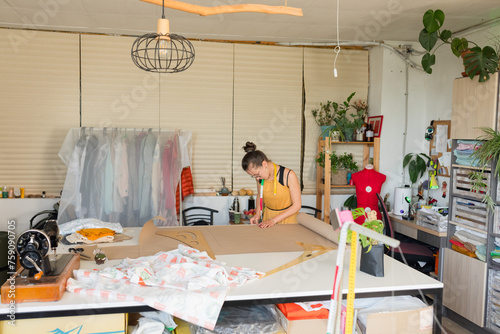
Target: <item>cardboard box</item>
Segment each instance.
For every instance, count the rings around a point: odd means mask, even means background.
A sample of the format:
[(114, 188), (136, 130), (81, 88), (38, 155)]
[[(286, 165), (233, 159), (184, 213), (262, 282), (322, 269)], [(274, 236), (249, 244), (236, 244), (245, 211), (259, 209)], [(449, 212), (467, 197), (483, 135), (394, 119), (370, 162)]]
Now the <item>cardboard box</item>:
[(97, 315), (75, 316), (62, 317), (42, 318), (15, 320), (14, 326), (8, 321), (0, 321), (0, 333), (5, 334), (49, 333), (78, 333), (82, 334), (93, 333), (126, 333), (127, 325), (127, 314), (123, 313), (105, 314)]
[(325, 334), (327, 330), (327, 325), (328, 319), (316, 319), (294, 320), (288, 320), (284, 314), (276, 307), (276, 311), (278, 316), (278, 321), (284, 331), (288, 334), (303, 334), (305, 333), (310, 334)]
[(363, 333), (370, 334), (398, 334), (402, 333), (409, 334), (431, 334), (433, 327), (433, 306), (426, 306), (414, 309), (399, 311), (392, 311), (369, 313), (366, 318), (366, 327), (358, 321)]

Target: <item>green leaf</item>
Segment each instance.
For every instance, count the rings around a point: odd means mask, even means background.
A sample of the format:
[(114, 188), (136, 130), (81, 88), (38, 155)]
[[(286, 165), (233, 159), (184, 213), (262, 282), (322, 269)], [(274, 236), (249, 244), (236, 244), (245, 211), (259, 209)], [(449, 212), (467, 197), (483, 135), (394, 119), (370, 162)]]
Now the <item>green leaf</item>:
[(451, 42), (451, 49), (454, 55), (458, 57), (464, 52), (468, 50), (468, 40), (464, 38), (453, 38)]
[(418, 172), (418, 174), (417, 178), (420, 178), (424, 173), (426, 169), (427, 165), (426, 161), (419, 155), (417, 155), (416, 160)]
[(437, 31), (431, 32), (425, 29), (424, 29), (420, 32), (419, 37), (419, 41), (422, 47), (429, 52), (430, 52), (435, 45), (439, 38), (438, 33)]
[(423, 24), (426, 29), (431, 33), (436, 31), (440, 29), (444, 23), (445, 15), (443, 11), (439, 9), (435, 11), (431, 10), (426, 11), (423, 16)]
[(413, 155), (412, 153), (408, 153), (404, 158), (403, 163), (403, 168), (405, 168), (407, 166)]
[(475, 47), (470, 49), (470, 53), (464, 56), (464, 62), (465, 71), (468, 77), (472, 79), (475, 75), (479, 74), (479, 82), (483, 82), (489, 79), (489, 73), (494, 73), (497, 69), (499, 65), (499, 58), (494, 49), (489, 46), (487, 46), (482, 49), (479, 47)]
[(347, 99), (347, 104), (348, 106), (350, 102), (353, 97), (356, 93), (357, 92), (353, 92)]
[(429, 74), (433, 73), (432, 72), (431, 66), (435, 64), (435, 55), (432, 55), (428, 53), (426, 53), (422, 58), (421, 63), (424, 70)]
[(443, 30), (440, 35), (439, 37), (443, 42), (447, 42), (451, 37), (452, 36), (452, 32), (449, 30)]
[(417, 164), (415, 160), (411, 160), (408, 167), (409, 172), (410, 180), (412, 183), (413, 184), (417, 181), (418, 177)]
[(351, 211), (354, 219), (358, 219), (357, 218), (365, 215), (365, 211), (364, 208), (360, 207), (361, 208), (356, 208), (352, 210)]
[(426, 155), (428, 154), (423, 153), (419, 153), (421, 156), (426, 158), (427, 159), (427, 163), (426, 164), (431, 160), (430, 156)]

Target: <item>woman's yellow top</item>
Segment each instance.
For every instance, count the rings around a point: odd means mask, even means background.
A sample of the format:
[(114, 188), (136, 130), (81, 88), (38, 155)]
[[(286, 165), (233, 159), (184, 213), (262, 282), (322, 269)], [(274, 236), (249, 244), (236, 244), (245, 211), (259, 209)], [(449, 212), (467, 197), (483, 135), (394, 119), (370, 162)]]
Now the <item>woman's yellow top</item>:
[[(288, 186), (288, 174), (284, 176), (285, 167), (281, 166), (277, 170), (277, 166), (273, 162), (274, 168), (274, 175), (273, 180), (264, 180), (263, 199), (265, 207), (263, 221), (273, 218), (292, 205), (292, 202), (290, 190)], [(276, 222), (282, 224), (296, 224), (297, 222), (296, 217), (298, 213), (296, 213), (282, 221)]]

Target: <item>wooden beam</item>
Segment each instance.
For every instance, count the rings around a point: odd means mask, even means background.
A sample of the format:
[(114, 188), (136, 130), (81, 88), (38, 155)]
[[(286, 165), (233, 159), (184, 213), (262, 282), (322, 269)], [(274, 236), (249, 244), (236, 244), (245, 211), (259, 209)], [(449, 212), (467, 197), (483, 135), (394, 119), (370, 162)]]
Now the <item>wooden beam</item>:
[[(250, 4), (228, 5), (212, 7), (208, 7), (190, 4), (174, 0), (164, 0), (164, 7), (183, 11), (204, 16), (243, 12), (252, 12), (270, 14), (281, 14), (295, 16), (303, 16), (302, 10), (301, 8), (297, 8), (285, 6), (270, 6), (258, 4)], [(145, 2), (157, 5), (162, 6), (162, 0), (140, 0)]]

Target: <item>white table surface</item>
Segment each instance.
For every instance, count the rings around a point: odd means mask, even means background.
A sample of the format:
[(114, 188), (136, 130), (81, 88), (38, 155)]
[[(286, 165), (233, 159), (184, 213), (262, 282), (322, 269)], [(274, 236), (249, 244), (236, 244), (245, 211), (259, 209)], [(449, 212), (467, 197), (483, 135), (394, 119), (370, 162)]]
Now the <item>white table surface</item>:
[[(332, 291), (337, 250), (334, 250), (269, 276), (248, 283), (240, 287), (231, 289), (225, 301), (252, 301), (260, 299), (297, 298), (331, 295)], [(375, 277), (359, 271), (359, 258), (357, 262), (356, 284), (355, 293), (369, 293), (418, 290), (443, 289), (442, 283), (407, 266), (385, 255), (384, 263), (385, 267), (385, 277)], [(95, 297), (77, 295), (66, 292), (62, 299), (56, 302), (36, 302), (20, 303), (16, 305), (16, 314), (59, 311), (134, 307), (144, 305), (137, 302), (121, 301), (109, 301)], [(282, 265), (299, 256), (302, 252), (277, 252), (271, 253), (238, 254), (234, 255), (218, 255), (216, 259), (233, 266), (248, 267), (265, 272)], [(342, 292), (347, 293), (349, 258), (351, 252), (346, 249)], [(110, 260), (104, 265), (98, 266), (92, 261), (81, 261), (81, 269), (101, 268), (119, 263), (119, 260)], [(137, 229), (127, 229), (123, 232), (136, 236), (133, 240), (124, 241), (116, 245), (132, 245), (137, 244)], [(7, 304), (0, 304), (0, 315), (7, 314), (9, 310)], [(69, 246), (62, 245), (57, 253), (63, 253)]]

